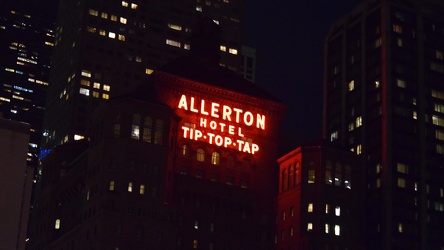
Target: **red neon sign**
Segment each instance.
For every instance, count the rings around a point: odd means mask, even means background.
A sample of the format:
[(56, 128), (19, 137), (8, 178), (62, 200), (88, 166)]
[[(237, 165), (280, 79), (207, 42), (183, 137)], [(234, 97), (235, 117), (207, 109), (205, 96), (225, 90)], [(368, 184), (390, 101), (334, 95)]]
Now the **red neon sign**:
[[(233, 148), (246, 153), (254, 154), (259, 151), (259, 146), (247, 140), (242, 132), (242, 127), (230, 124), (228, 122), (250, 127), (255, 127), (264, 130), (265, 128), (265, 115), (257, 114), (247, 110), (247, 111), (242, 110), (242, 109), (220, 104), (215, 102), (207, 103), (203, 98), (199, 101), (194, 97), (188, 97), (183, 94), (180, 99), (178, 106), (178, 108), (196, 113), (204, 116), (208, 116), (208, 118), (200, 117), (199, 124), (199, 129), (192, 127), (182, 126), (183, 133), (183, 137), (194, 140), (206, 141), (208, 143), (227, 148)], [(241, 138), (236, 140), (235, 137)]]

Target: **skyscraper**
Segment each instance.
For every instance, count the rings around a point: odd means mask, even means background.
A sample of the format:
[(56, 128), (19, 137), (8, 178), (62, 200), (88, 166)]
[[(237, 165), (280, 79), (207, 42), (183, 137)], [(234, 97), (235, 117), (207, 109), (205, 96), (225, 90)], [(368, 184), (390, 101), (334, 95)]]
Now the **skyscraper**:
[(362, 230), (366, 236), (368, 249), (443, 249), (444, 245), (442, 224), (444, 220), (444, 105), (444, 46), (444, 5), (442, 1), (416, 1), (375, 0), (367, 1), (354, 11), (334, 24), (328, 35), (325, 46), (324, 115), (324, 136), (332, 142), (349, 149), (359, 155), (365, 168), (366, 208), (365, 214), (366, 224)]
[(55, 43), (45, 119), (45, 147), (49, 148), (65, 142), (88, 137), (88, 121), (89, 115), (99, 103), (114, 95), (129, 92), (146, 79), (146, 75), (150, 74), (154, 69), (176, 57), (187, 54), (190, 47), (190, 35), (193, 23), (201, 17), (209, 17), (223, 28), (222, 38), (220, 46), (220, 63), (233, 71), (241, 72), (242, 20), (243, 1), (207, 0), (166, 1), (162, 0), (146, 1), (82, 1), (62, 0), (59, 6)]
[(27, 5), (15, 3), (8, 2), (0, 3), (0, 55), (0, 113), (3, 113), (4, 118), (25, 122), (30, 124), (30, 135), (28, 157), (28, 164), (37, 167), (41, 140), (46, 91), (48, 83), (50, 64), (50, 57), (54, 41), (53, 24), (50, 19), (43, 19), (35, 15), (32, 4)]

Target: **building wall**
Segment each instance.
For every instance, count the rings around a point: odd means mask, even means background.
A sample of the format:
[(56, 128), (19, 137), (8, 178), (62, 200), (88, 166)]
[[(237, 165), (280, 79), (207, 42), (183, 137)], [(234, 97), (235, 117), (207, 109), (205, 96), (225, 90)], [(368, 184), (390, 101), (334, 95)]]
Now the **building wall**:
[(26, 161), (29, 138), (29, 125), (27, 124), (0, 118), (0, 139), (3, 143), (0, 143), (0, 170), (2, 174), (0, 177), (0, 187), (3, 191), (0, 195), (1, 204), (0, 207), (0, 219), (2, 222), (0, 226), (0, 249), (25, 249), (25, 244), (27, 236), (28, 217), (30, 210), (30, 203), (32, 182), (33, 178), (33, 168), (28, 166)]

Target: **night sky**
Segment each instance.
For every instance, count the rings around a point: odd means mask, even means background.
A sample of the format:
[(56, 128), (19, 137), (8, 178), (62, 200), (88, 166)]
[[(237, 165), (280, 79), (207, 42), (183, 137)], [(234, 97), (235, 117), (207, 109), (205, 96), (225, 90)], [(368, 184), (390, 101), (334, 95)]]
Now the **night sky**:
[(329, 30), (334, 22), (357, 7), (364, 0), (346, 0), (332, 1), (325, 0), (305, 1), (279, 0), (275, 1), (263, 0), (246, 0), (245, 35), (245, 44), (256, 48), (257, 63), (256, 68), (256, 84), (283, 101), (288, 107), (282, 126), (282, 138), (281, 153), (285, 154), (304, 143), (308, 143), (322, 138), (322, 94), (323, 72), (323, 52), (324, 42)]

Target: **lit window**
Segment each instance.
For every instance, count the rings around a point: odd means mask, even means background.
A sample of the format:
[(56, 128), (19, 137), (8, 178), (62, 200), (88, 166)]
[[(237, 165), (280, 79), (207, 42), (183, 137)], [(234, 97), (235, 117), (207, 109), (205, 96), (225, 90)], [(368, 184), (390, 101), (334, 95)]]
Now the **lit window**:
[(329, 232), (329, 224), (325, 224), (325, 233), (328, 234)]
[(89, 96), (89, 89), (81, 88), (79, 90), (80, 95), (81, 94), (87, 96)]
[(332, 133), (331, 131), (330, 138), (331, 142), (332, 142), (338, 139), (338, 131), (333, 131)]
[(95, 33), (97, 29), (93, 27), (89, 26), (87, 26), (87, 31), (91, 33)]
[(101, 15), (102, 18), (107, 19), (108, 18), (108, 14), (104, 12), (102, 12)]
[(442, 104), (435, 103), (434, 105), (434, 109), (435, 111), (440, 113), (444, 113), (444, 105)]
[(204, 161), (205, 157), (205, 153), (203, 149), (199, 148), (198, 150), (197, 148), (197, 161), (202, 162)]
[(166, 39), (166, 44), (171, 45), (169, 46), (179, 47), (179, 48), (181, 47), (181, 43), (180, 42), (168, 39)]
[(404, 80), (398, 79), (397, 80), (397, 86), (401, 88), (406, 88), (406, 82)]
[(91, 77), (91, 72), (90, 71), (82, 70), (81, 75), (89, 78)]
[(435, 133), (435, 135), (436, 139), (440, 140), (444, 140), (444, 132), (442, 131), (437, 130)]
[(153, 73), (153, 70), (148, 68), (146, 68), (145, 71), (146, 74), (149, 75)]
[[(93, 87), (93, 88), (98, 89), (100, 89), (100, 83), (94, 82)], [(87, 86), (89, 86), (89, 81), (88, 84)]]
[(106, 36), (106, 31), (104, 30), (99, 30), (99, 35), (104, 36)]
[(400, 173), (408, 174), (406, 173), (408, 173), (408, 169), (406, 164), (401, 163), (397, 163), (397, 171)]
[(119, 34), (118, 36), (118, 40), (123, 41), (127, 40), (126, 39), (124, 35)]
[(128, 192), (132, 192), (133, 187), (133, 183), (131, 182), (129, 182), (128, 185)]
[(212, 158), (211, 163), (214, 165), (219, 165), (220, 163), (220, 154), (217, 152), (213, 152), (212, 154)]
[(432, 123), (435, 124), (433, 125), (444, 126), (444, 118), (434, 115), (432, 117)]
[(133, 115), (132, 127), (131, 136), (132, 139), (140, 139), (140, 132), (139, 128), (140, 120), (140, 115), (138, 114), (134, 114), (136, 115)]
[(398, 232), (401, 233), (403, 232), (403, 224), (402, 223), (398, 223)]
[(375, 81), (375, 88), (379, 88), (380, 86), (380, 82), (379, 81)]
[(360, 127), (361, 125), (362, 127), (362, 116), (359, 116), (357, 117), (355, 123), (356, 121), (356, 128)]
[(315, 170), (311, 169), (313, 170), (308, 170), (308, 183), (315, 183)]
[(349, 91), (353, 91), (355, 87), (355, 85), (354, 80), (351, 80), (348, 84), (348, 89)]
[(134, 3), (131, 3), (131, 8), (133, 9), (137, 9), (138, 7), (138, 5)]
[(129, 2), (123, 1), (122, 2), (122, 6), (124, 7), (128, 7), (129, 6), (128, 3)]
[(362, 153), (362, 145), (360, 144), (359, 143), (356, 147), (356, 154), (359, 155)]
[(103, 93), (102, 95), (102, 99), (107, 99), (105, 100), (109, 99), (109, 94), (107, 94)]
[(190, 45), (188, 44), (184, 44), (184, 49), (189, 50), (190, 50)]
[(226, 46), (222, 45), (220, 45), (220, 51), (226, 52)]
[(202, 12), (202, 7), (200, 6), (196, 6), (196, 11), (201, 12)]
[(136, 56), (136, 60), (135, 58), (136, 62), (142, 62), (142, 58), (138, 56)]
[(198, 247), (198, 241), (199, 240), (195, 239), (193, 241), (193, 249), (197, 249)]
[(79, 140), (84, 139), (84, 136), (76, 134), (74, 136), (74, 140)]
[(345, 168), (345, 172), (344, 177), (345, 175), (344, 180), (345, 178), (344, 183), (345, 188), (350, 189), (351, 189), (351, 167), (348, 165), (346, 165)]
[(417, 111), (413, 111), (412, 114), (412, 118), (416, 120), (417, 118)]
[(83, 79), (82, 78), (80, 83), (81, 85), (89, 87), (90, 85), (90, 81)]
[(307, 226), (307, 231), (312, 231), (313, 229), (313, 223), (308, 223)]
[(335, 225), (335, 230), (334, 228), (335, 232), (335, 235), (338, 236), (340, 235), (340, 226), (339, 225)]
[(402, 26), (401, 26), (397, 24), (393, 24), (393, 31), (397, 33), (402, 34)]
[(436, 147), (436, 151), (439, 155), (440, 154), (444, 155), (444, 146), (442, 145), (437, 144)]
[(115, 33), (111, 32), (109, 32), (108, 37), (114, 39), (115, 39), (116, 35)]
[(237, 49), (231, 48), (229, 48), (229, 53), (235, 55), (239, 54), (238, 53)]
[(60, 225), (61, 225), (60, 219), (56, 219), (55, 224), (55, 229), (60, 229)]
[(110, 85), (104, 84), (103, 86), (103, 90), (106, 91), (110, 91)]
[(139, 194), (143, 195), (145, 192), (145, 185), (141, 184), (139, 188)]
[(120, 23), (125, 24), (127, 24), (127, 19), (123, 17), (120, 17)]
[(113, 21), (117, 21), (117, 16), (113, 15), (112, 14), (110, 19)]
[(114, 191), (115, 189), (115, 182), (114, 181), (110, 181), (109, 184), (109, 191)]
[(397, 186), (401, 188), (405, 188), (405, 179), (403, 178), (398, 178), (397, 181)]
[(172, 24), (170, 24), (169, 22), (168, 27), (174, 30), (181, 31), (182, 29), (182, 27), (178, 25)]
[(98, 16), (98, 11), (93, 9), (89, 9), (89, 14), (94, 16)]
[(329, 204), (326, 204), (325, 207), (325, 213), (328, 214), (330, 209), (330, 208)]
[(187, 156), (189, 152), (189, 148), (188, 145), (183, 145), (182, 148), (182, 156)]
[(335, 214), (336, 216), (340, 216), (341, 212), (340, 206), (336, 206), (335, 209)]
[(311, 213), (312, 211), (313, 213), (313, 203), (309, 203), (308, 205), (307, 212)]

